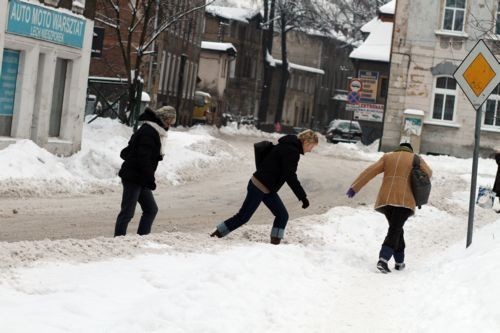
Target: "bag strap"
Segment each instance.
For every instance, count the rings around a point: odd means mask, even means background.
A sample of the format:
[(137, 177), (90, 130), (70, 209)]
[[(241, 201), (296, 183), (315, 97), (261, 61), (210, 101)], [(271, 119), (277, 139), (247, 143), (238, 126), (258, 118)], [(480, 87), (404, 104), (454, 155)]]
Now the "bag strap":
[(416, 154), (414, 154), (413, 163), (413, 167), (419, 167), (420, 165), (420, 159), (418, 155)]

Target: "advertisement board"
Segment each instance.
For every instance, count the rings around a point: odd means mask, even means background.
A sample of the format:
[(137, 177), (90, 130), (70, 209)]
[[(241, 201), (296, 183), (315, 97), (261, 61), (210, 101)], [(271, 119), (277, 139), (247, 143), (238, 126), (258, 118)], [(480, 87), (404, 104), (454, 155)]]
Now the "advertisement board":
[(362, 83), (362, 90), (360, 91), (361, 99), (361, 103), (376, 103), (377, 94), (378, 90), (378, 86), (379, 72), (372, 71), (360, 70), (358, 77)]
[(346, 111), (353, 111), (354, 113), (353, 119), (358, 120), (377, 122), (382, 122), (384, 109), (384, 104), (374, 104), (360, 103), (358, 104), (346, 104)]

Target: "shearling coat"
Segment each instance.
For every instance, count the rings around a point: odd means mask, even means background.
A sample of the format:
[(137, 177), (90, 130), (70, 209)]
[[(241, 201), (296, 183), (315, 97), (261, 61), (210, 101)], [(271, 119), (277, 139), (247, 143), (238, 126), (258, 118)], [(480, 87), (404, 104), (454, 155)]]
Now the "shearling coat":
[(500, 152), (497, 152), (495, 155), (495, 159), (498, 166), (494, 184), (493, 188), (493, 192), (495, 192), (497, 197), (500, 197)]
[[(377, 197), (375, 205), (375, 209), (379, 211), (383, 211), (383, 207), (388, 206), (404, 207), (410, 209), (414, 212), (416, 205), (414, 197), (411, 188), (411, 178), (410, 176), (413, 164), (413, 158), (414, 154), (408, 151), (403, 150), (384, 154), (383, 157), (363, 171), (356, 179), (350, 187), (357, 193), (371, 180), (380, 173), (384, 173), (382, 184)], [(420, 168), (431, 177), (432, 171), (421, 156), (420, 159)]]

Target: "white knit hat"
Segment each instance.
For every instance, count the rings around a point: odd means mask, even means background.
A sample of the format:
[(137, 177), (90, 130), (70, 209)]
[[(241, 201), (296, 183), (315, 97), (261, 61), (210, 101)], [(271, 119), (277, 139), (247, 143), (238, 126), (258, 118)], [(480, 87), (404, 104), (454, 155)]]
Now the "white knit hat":
[(176, 120), (176, 111), (174, 107), (170, 106), (162, 106), (162, 107), (154, 111), (156, 116), (162, 121), (169, 120), (169, 121), (171, 125), (175, 124)]

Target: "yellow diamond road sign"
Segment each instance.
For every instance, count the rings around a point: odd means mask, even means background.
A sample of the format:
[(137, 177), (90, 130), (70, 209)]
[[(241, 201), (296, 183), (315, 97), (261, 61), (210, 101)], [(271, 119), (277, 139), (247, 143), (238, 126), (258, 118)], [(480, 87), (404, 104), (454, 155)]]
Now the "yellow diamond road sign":
[(480, 108), (483, 103), (488, 97), (496, 86), (500, 83), (500, 64), (496, 58), (486, 45), (483, 40), (480, 40), (470, 52), (457, 69), (454, 74), (456, 80), (476, 110)]

